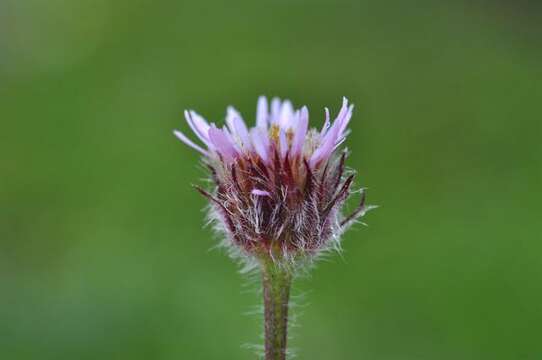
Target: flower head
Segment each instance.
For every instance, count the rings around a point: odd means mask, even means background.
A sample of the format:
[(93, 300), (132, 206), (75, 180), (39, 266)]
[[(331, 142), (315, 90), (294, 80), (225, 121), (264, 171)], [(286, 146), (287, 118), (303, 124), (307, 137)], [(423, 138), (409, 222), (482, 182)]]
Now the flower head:
[(210, 201), (211, 217), (226, 236), (225, 243), (247, 255), (256, 256), (269, 255), (273, 259), (279, 261), (313, 257), (330, 248), (337, 247), (340, 236), (346, 228), (369, 209), (364, 203), (364, 192), (357, 210), (348, 216), (342, 216), (341, 209), (350, 194), (354, 175), (345, 169), (346, 150), (336, 155), (337, 150), (348, 134), (348, 125), (352, 116), (353, 107), (344, 97), (341, 109), (335, 119), (331, 122), (329, 109), (325, 108), (325, 122), (321, 130), (309, 127), (309, 111), (305, 106), (296, 111), (290, 101), (273, 98), (269, 104), (264, 96), (258, 99), (255, 126), (249, 129), (240, 114), (232, 107), (228, 107), (224, 126), (220, 128), (213, 123), (209, 123), (194, 111), (185, 111), (186, 121), (203, 146), (196, 144), (181, 132), (175, 129), (174, 134), (183, 142), (201, 153), (210, 171), (214, 186), (211, 191), (197, 188)]

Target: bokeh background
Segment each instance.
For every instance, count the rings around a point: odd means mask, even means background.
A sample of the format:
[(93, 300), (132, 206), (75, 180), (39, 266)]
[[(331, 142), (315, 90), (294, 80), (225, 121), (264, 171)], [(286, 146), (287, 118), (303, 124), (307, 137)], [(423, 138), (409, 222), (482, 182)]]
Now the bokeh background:
[(172, 128), (188, 129), (181, 112), (190, 107), (221, 124), (227, 104), (233, 104), (249, 119), (253, 119), (258, 94), (291, 98), (296, 105), (308, 104), (313, 124), (322, 125), (324, 105), (337, 112), (343, 94), (357, 105), (347, 145), (353, 153), (348, 165), (359, 170), (358, 185), (368, 187), (368, 202), (382, 206), (344, 237), (344, 255), (332, 257), (296, 285), (298, 320), (291, 343), (300, 359), (371, 359), (378, 360), (473, 359), (542, 359), (542, 239), (541, 222), (542, 148), (542, 6), (536, 1), (242, 1), (234, 2), (123, 0), (0, 0), (0, 359), (256, 359), (249, 344), (259, 344), (262, 331), (258, 315), (248, 315), (259, 303), (256, 282), (238, 274), (238, 267), (221, 251), (212, 248), (217, 243), (203, 219), (204, 200), (189, 186), (205, 178), (196, 154), (172, 137)]

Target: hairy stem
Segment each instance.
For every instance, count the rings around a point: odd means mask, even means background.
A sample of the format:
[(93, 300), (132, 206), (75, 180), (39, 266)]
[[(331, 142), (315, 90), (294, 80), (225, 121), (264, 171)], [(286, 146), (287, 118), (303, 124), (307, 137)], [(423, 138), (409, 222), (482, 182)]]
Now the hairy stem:
[(289, 271), (277, 265), (271, 261), (264, 261), (262, 264), (262, 274), (264, 306), (265, 350), (265, 360), (286, 360), (286, 355), (288, 318), (288, 307), (291, 283), (292, 277)]

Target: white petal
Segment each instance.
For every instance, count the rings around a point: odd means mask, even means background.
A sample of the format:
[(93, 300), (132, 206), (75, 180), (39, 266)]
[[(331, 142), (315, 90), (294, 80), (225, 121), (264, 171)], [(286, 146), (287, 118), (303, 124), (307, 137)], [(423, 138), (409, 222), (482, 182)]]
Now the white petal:
[(239, 112), (234, 108), (232, 106), (228, 106), (225, 121), (230, 131), (234, 134), (236, 134), (234, 123), (234, 119), (237, 118), (241, 118), (241, 116)]
[(184, 114), (186, 120), (190, 127), (197, 137), (209, 147), (209, 139), (207, 133), (208, 133), (209, 125), (205, 119), (193, 111), (185, 111)]
[(285, 158), (288, 150), (288, 144), (285, 131), (284, 129), (280, 129), (279, 132), (279, 140), (280, 154), (282, 158)]
[(267, 98), (264, 96), (260, 96), (258, 100), (257, 106), (256, 121), (256, 125), (264, 129), (267, 129), (268, 125), (268, 116), (269, 118), (268, 105)]
[(189, 146), (201, 153), (205, 156), (209, 156), (208, 152), (193, 142), (181, 132), (177, 130), (172, 131), (176, 137), (184, 143)]
[(243, 147), (247, 150), (251, 150), (252, 148), (251, 141), (249, 135), (248, 130), (245, 123), (241, 117), (234, 117), (233, 124), (233, 126), (237, 135), (241, 142)]
[(265, 132), (259, 128), (251, 128), (251, 134), (253, 146), (256, 152), (264, 162), (269, 163), (269, 140)]
[(326, 106), (325, 108), (325, 115), (326, 117), (325, 122), (321, 130), (320, 135), (322, 137), (323, 137), (329, 128), (331, 124), (330, 121), (330, 113), (328, 108)]
[(279, 117), (279, 124), (283, 129), (287, 129), (292, 126), (292, 125), (294, 118), (294, 109), (292, 104), (289, 100), (285, 100), (282, 104)]
[(279, 98), (276, 97), (272, 99), (271, 104), (271, 112), (270, 119), (271, 123), (278, 123), (281, 109), (281, 102)]
[(292, 156), (296, 156), (301, 154), (305, 140), (308, 127), (309, 114), (306, 105), (301, 109), (299, 117), (299, 121), (297, 125), (294, 129), (294, 136), (292, 144)]
[(339, 131), (339, 138), (344, 138), (345, 135), (346, 137), (345, 131), (347, 127), (352, 116), (354, 106), (352, 103), (348, 108), (348, 110), (342, 122), (341, 127)]

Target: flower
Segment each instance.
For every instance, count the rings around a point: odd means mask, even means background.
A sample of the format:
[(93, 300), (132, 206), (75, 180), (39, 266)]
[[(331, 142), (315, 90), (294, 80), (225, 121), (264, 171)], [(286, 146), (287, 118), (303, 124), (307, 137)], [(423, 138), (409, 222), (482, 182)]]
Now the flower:
[(290, 101), (273, 98), (270, 103), (263, 96), (258, 99), (255, 126), (249, 129), (240, 114), (232, 107), (228, 107), (224, 126), (220, 128), (213, 123), (208, 123), (202, 116), (191, 110), (184, 112), (187, 123), (204, 146), (196, 144), (180, 131), (175, 130), (174, 134), (184, 143), (201, 153), (210, 171), (214, 187), (209, 191), (196, 187), (210, 202), (210, 216), (225, 235), (225, 244), (241, 253), (252, 257), (269, 256), (275, 261), (285, 261), (303, 258), (313, 258), (326, 249), (338, 248), (340, 236), (348, 226), (371, 208), (364, 204), (365, 196), (363, 191), (360, 203), (353, 213), (345, 217), (340, 213), (351, 191), (354, 174), (345, 169), (346, 150), (337, 155), (338, 149), (349, 133), (348, 127), (354, 107), (344, 97), (341, 109), (332, 123), (329, 110), (325, 107), (325, 122), (321, 130), (309, 127), (309, 112), (306, 106), (296, 111)]

